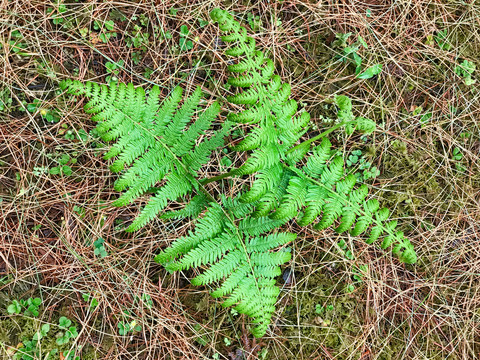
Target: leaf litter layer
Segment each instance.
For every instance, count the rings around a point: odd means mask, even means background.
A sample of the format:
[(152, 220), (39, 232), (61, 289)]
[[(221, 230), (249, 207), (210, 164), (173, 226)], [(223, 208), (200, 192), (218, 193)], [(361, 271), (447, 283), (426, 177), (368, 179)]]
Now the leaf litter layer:
[[(134, 237), (123, 232), (124, 227), (137, 213), (141, 204), (116, 210), (109, 205), (116, 197), (111, 191), (114, 179), (97, 155), (104, 146), (88, 133), (94, 126), (82, 113), (80, 104), (67, 103), (56, 94), (58, 80), (74, 75), (82, 80), (107, 81), (107, 76), (142, 85), (155, 83), (167, 89), (180, 81), (216, 94), (226, 76), (213, 48), (219, 45), (215, 27), (203, 24), (212, 8), (226, 4), (199, 2), (194, 5), (123, 2), (66, 3), (66, 12), (47, 1), (13, 1), (1, 10), (1, 114), (0, 185), (1, 201), (0, 229), (2, 320), (13, 324), (5, 311), (8, 302), (24, 293), (45, 297), (41, 321), (48, 321), (67, 314), (85, 328), (76, 345), (120, 358), (174, 358), (180, 354), (188, 358), (236, 357), (263, 358), (431, 358), (472, 359), (479, 351), (479, 203), (479, 133), (477, 85), (468, 85), (454, 69), (466, 59), (479, 66), (478, 5), (446, 2), (374, 2), (331, 5), (297, 1), (283, 2), (236, 3), (228, 8), (257, 32), (257, 43), (270, 53), (283, 80), (291, 83), (295, 99), (306, 104), (320, 129), (327, 128), (334, 113), (333, 96), (345, 94), (353, 98), (356, 114), (373, 119), (386, 130), (367, 140), (337, 134), (336, 146), (361, 149), (371, 163), (380, 165), (380, 175), (372, 181), (380, 204), (393, 208), (398, 218), (406, 217), (405, 226), (420, 255), (419, 265), (406, 267), (370, 247), (333, 233), (288, 229), (299, 233), (291, 264), (284, 272), (282, 293), (273, 332), (258, 344), (247, 338), (245, 319), (215, 306), (207, 296), (208, 289), (193, 291), (186, 280), (195, 274), (169, 275), (151, 263), (151, 258), (173, 238), (189, 231), (189, 223), (157, 223)], [(355, 78), (355, 64), (340, 60), (345, 48), (357, 42), (360, 35), (369, 47), (358, 50), (365, 68), (382, 63), (384, 71), (368, 81)], [(118, 336), (118, 321), (141, 322), (142, 330), (131, 338)], [(1, 343), (15, 346), (22, 330), (7, 324), (8, 333)], [(95, 256), (93, 242), (99, 238), (105, 239), (106, 258)], [(88, 292), (101, 300), (93, 313), (81, 295)], [(355, 257), (351, 261), (337, 245), (343, 239)], [(181, 46), (182, 25), (188, 25), (187, 41)], [(352, 32), (343, 45), (334, 34)], [(153, 308), (138, 300), (151, 295)], [(361, 284), (356, 278), (363, 265)], [(354, 291), (345, 291), (354, 283)]]

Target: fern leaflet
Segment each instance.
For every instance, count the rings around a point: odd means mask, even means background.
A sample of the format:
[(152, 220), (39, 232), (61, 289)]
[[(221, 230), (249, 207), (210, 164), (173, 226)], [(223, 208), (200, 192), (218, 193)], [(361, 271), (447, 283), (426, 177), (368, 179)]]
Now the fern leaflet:
[[(222, 146), (230, 126), (228, 122), (208, 139), (198, 140), (212, 125), (220, 110), (220, 106), (216, 102), (200, 112), (199, 106), (202, 94), (199, 87), (181, 105), (183, 89), (179, 87), (175, 88), (169, 97), (160, 104), (160, 89), (155, 86), (149, 92), (147, 97), (142, 87), (112, 83), (108, 87), (91, 82), (82, 83), (77, 81), (65, 80), (60, 86), (70, 94), (83, 95), (90, 99), (85, 106), (85, 112), (95, 114), (92, 119), (98, 122), (97, 130), (105, 141), (117, 141), (105, 155), (105, 159), (116, 158), (110, 167), (113, 172), (122, 172), (115, 184), (115, 189), (124, 192), (114, 203), (115, 207), (129, 204), (155, 185), (160, 184), (143, 209), (126, 231), (135, 231), (142, 227), (165, 209), (169, 202), (183, 197), (198, 188), (197, 173), (201, 166), (208, 162), (213, 151)], [(198, 112), (197, 118), (192, 120)]]

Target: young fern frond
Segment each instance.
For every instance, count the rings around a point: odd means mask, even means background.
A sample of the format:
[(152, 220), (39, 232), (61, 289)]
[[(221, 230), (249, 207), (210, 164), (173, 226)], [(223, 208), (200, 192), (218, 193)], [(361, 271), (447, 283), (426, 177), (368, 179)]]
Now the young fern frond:
[[(202, 95), (199, 87), (181, 104), (183, 90), (179, 87), (175, 88), (169, 97), (160, 104), (160, 90), (156, 86), (151, 89), (147, 96), (142, 88), (129, 85), (111, 83), (109, 87), (91, 82), (82, 83), (78, 81), (65, 80), (61, 84), (61, 88), (72, 94), (86, 96), (89, 100), (85, 107), (86, 112), (94, 114), (93, 118), (97, 123), (97, 130), (105, 141), (117, 141), (106, 154), (105, 159), (116, 158), (111, 167), (112, 172), (121, 172), (114, 189), (125, 192), (114, 202), (114, 206), (124, 206), (135, 200), (149, 189), (160, 184), (134, 222), (128, 227), (127, 231), (135, 231), (142, 227), (163, 211), (169, 202), (183, 197), (198, 188), (197, 173), (201, 166), (208, 162), (213, 151), (222, 146), (230, 126), (227, 121), (223, 127), (208, 138), (200, 138), (212, 125), (220, 110), (220, 106), (216, 102), (200, 112), (199, 107)], [(199, 113), (198, 117), (194, 118), (194, 114)]]

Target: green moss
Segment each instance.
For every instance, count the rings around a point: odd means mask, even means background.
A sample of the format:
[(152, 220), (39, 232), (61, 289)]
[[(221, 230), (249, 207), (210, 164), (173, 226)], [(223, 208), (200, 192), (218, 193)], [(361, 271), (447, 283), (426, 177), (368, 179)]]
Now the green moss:
[(387, 185), (382, 195), (385, 202), (382, 206), (396, 207), (396, 214), (400, 217), (416, 217), (419, 210), (425, 211), (429, 208), (431, 213), (445, 212), (454, 213), (461, 210), (464, 205), (457, 198), (458, 189), (464, 187), (468, 194), (469, 181), (475, 180), (460, 176), (451, 163), (446, 163), (443, 155), (432, 155), (431, 150), (426, 145), (422, 145), (423, 141), (416, 140), (417, 146), (407, 146), (404, 142), (396, 141), (392, 142), (391, 149), (383, 158), (382, 173), (382, 178), (391, 180), (392, 185)]
[[(300, 292), (298, 298), (292, 300), (292, 305), (287, 306), (282, 316), (288, 324), (283, 332), (283, 336), (289, 339), (287, 347), (291, 350), (292, 354), (314, 354), (321, 344), (339, 359), (343, 359), (345, 349), (351, 348), (357, 334), (361, 331), (362, 324), (361, 315), (362, 311), (358, 309), (359, 305), (354, 296), (345, 292), (346, 283), (342, 282), (328, 274), (318, 272), (305, 279), (301, 286), (307, 291)], [(317, 311), (317, 305), (324, 307), (321, 312)], [(285, 357), (289, 359), (296, 357)]]

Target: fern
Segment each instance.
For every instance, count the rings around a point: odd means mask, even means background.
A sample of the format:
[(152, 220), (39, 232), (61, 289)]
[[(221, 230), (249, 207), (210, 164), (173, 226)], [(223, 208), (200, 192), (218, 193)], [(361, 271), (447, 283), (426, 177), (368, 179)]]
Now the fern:
[[(281, 274), (280, 266), (290, 260), (291, 255), (287, 244), (295, 239), (295, 234), (276, 231), (293, 218), (302, 226), (312, 225), (319, 230), (333, 225), (338, 233), (349, 231), (352, 236), (367, 234), (365, 241), (369, 244), (381, 239), (381, 248), (390, 248), (405, 263), (415, 263), (416, 255), (412, 245), (402, 232), (396, 230), (397, 222), (389, 219), (389, 209), (380, 209), (378, 201), (368, 197), (367, 185), (357, 186), (355, 176), (346, 174), (343, 157), (333, 150), (327, 135), (342, 126), (347, 134), (357, 131), (369, 133), (375, 131), (375, 123), (368, 119), (353, 116), (351, 100), (345, 96), (335, 97), (340, 122), (328, 130), (308, 140), (300, 142), (308, 130), (310, 119), (308, 112), (298, 109), (297, 101), (290, 99), (291, 89), (275, 74), (275, 64), (256, 48), (255, 40), (247, 35), (247, 31), (225, 11), (217, 9), (210, 14), (224, 33), (222, 40), (230, 45), (224, 52), (230, 57), (228, 69), (233, 75), (227, 81), (237, 91), (227, 97), (227, 101), (243, 108), (241, 112), (229, 112), (223, 125), (214, 129), (212, 125), (220, 110), (219, 104), (215, 102), (208, 108), (201, 107), (201, 93), (199, 89), (183, 101), (181, 88), (177, 88), (160, 104), (160, 90), (154, 86), (148, 94), (132, 85), (113, 84), (109, 86), (66, 80), (61, 85), (68, 93), (89, 97), (84, 111), (95, 115), (91, 118), (98, 122), (97, 129), (104, 141), (116, 141), (105, 155), (105, 159), (114, 159), (110, 169), (121, 174), (114, 187), (124, 193), (113, 203), (118, 206), (125, 206), (147, 192), (154, 193), (127, 231), (136, 231), (157, 216), (166, 219), (195, 218), (195, 226), (187, 235), (179, 238), (154, 258), (171, 272), (199, 268), (203, 271), (191, 281), (195, 285), (221, 284), (211, 293), (214, 298), (223, 298), (223, 306), (234, 306), (237, 311), (251, 317), (255, 326), (251, 331), (257, 338), (264, 335), (274, 313), (279, 290), (274, 279)], [(227, 173), (210, 178), (198, 180), (198, 171), (222, 145), (234, 122), (249, 127), (248, 135), (231, 150), (248, 153), (248, 158), (243, 164)], [(233, 198), (218, 194), (218, 201), (203, 188), (205, 184), (232, 176), (240, 177), (251, 175), (253, 180)], [(183, 207), (164, 212), (169, 201), (190, 198), (190, 202)]]
[[(160, 104), (160, 89), (155, 86), (149, 91), (148, 98), (141, 87), (136, 88), (131, 84), (126, 85), (111, 83), (109, 87), (91, 82), (83, 84), (77, 81), (65, 80), (60, 86), (70, 94), (87, 96), (90, 100), (85, 106), (85, 112), (95, 114), (92, 119), (98, 122), (97, 129), (104, 141), (117, 141), (105, 155), (105, 159), (116, 158), (110, 167), (113, 172), (123, 172), (115, 184), (115, 190), (124, 192), (113, 204), (117, 206), (127, 205), (158, 183), (160, 184), (143, 209), (126, 231), (135, 231), (142, 227), (164, 210), (169, 201), (175, 200), (191, 193), (194, 189), (198, 190), (197, 172), (203, 164), (207, 163), (213, 150), (223, 145), (229, 126), (228, 122), (212, 136), (199, 142), (199, 138), (209, 129), (220, 111), (220, 106), (216, 102), (199, 113), (198, 117), (192, 122), (193, 116), (198, 112), (202, 94), (199, 87), (181, 105), (183, 90), (179, 87), (175, 88), (169, 97)], [(185, 209), (184, 212), (195, 214), (194, 210)], [(165, 215), (165, 217), (175, 217), (176, 215)]]

